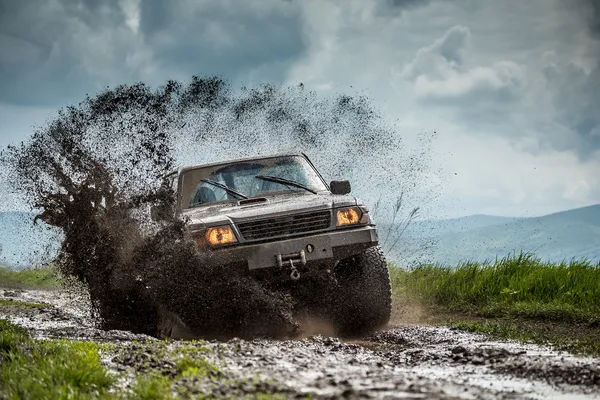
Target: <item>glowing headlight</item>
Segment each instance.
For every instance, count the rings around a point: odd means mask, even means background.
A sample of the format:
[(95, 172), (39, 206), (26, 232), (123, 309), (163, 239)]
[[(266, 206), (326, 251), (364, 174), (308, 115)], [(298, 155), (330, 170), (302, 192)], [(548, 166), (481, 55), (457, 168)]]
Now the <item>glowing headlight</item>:
[(359, 223), (360, 219), (362, 213), (358, 207), (351, 207), (349, 208), (345, 208), (337, 210), (337, 226), (351, 225)]
[(223, 226), (213, 227), (208, 229), (205, 235), (206, 240), (210, 245), (214, 246), (228, 244), (233, 243), (237, 243), (238, 241), (233, 231), (229, 225), (225, 225)]

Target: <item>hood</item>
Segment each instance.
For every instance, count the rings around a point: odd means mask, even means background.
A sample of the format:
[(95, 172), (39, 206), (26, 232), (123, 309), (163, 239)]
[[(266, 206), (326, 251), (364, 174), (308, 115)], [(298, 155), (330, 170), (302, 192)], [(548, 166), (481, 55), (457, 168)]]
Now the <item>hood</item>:
[(190, 223), (196, 225), (212, 225), (222, 222), (227, 223), (231, 220), (259, 218), (273, 216), (314, 211), (339, 207), (357, 205), (357, 199), (348, 195), (334, 195), (330, 193), (322, 194), (300, 194), (269, 196), (262, 197), (266, 201), (258, 202), (258, 199), (252, 199), (245, 205), (243, 200), (241, 206), (237, 201), (228, 203), (221, 203), (198, 207), (192, 209), (184, 210), (180, 216), (190, 218)]

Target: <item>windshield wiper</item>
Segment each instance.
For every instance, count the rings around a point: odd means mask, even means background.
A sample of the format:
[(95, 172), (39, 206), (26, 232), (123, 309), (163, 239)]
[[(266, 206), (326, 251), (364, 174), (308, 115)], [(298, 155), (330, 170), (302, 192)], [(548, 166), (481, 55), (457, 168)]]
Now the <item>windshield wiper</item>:
[(299, 188), (303, 189), (310, 192), (314, 194), (318, 193), (314, 190), (294, 181), (279, 177), (268, 176), (264, 175), (256, 175), (255, 178), (274, 182)]
[(244, 199), (248, 199), (249, 197), (238, 191), (225, 185), (215, 181), (207, 179), (202, 179), (199, 181), (207, 183), (220, 188), (234, 195)]

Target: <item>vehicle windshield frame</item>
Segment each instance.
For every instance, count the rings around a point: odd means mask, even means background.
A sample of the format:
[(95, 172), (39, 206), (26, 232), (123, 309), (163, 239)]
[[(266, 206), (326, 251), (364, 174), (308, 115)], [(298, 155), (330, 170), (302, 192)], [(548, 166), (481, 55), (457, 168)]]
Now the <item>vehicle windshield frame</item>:
[[(315, 193), (330, 193), (330, 189), (323, 177), (307, 156), (303, 154), (282, 154), (268, 157), (239, 159), (226, 162), (207, 164), (184, 168), (180, 171), (179, 175), (177, 205), (177, 209), (181, 211), (189, 210), (195, 208), (227, 203), (236, 203), (243, 199), (227, 199), (208, 202), (193, 206), (191, 204), (191, 195), (185, 196), (185, 190), (195, 185), (187, 186), (184, 178), (195, 171), (209, 169), (216, 170), (238, 164), (253, 163), (257, 163), (274, 159), (297, 158), (301, 158), (300, 164), (311, 173), (316, 185), (322, 187), (313, 189)], [(248, 199), (270, 196), (275, 196), (288, 194), (301, 195), (311, 195), (311, 192), (303, 189), (293, 190), (286, 188), (282, 185), (282, 189), (267, 192), (259, 193), (255, 195), (248, 195)], [(206, 174), (204, 179), (211, 174)]]

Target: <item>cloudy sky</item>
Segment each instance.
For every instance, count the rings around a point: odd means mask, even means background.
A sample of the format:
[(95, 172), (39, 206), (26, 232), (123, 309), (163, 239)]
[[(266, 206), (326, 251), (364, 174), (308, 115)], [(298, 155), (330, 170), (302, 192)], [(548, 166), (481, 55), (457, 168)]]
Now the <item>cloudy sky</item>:
[(437, 132), (432, 151), (444, 187), (441, 201), (447, 217), (479, 213), (518, 216), (529, 216), (600, 203), (600, 1), (596, 0), (261, 0), (30, 0), (26, 1), (0, 0), (0, 147), (22, 140), (60, 108), (108, 86), (142, 81), (158, 86), (168, 79), (188, 80), (194, 74), (222, 74), (234, 84), (256, 85), (262, 83), (295, 84), (300, 83), (325, 94), (344, 92), (368, 94), (389, 120), (397, 122), (403, 135), (410, 138), (427, 131)]

